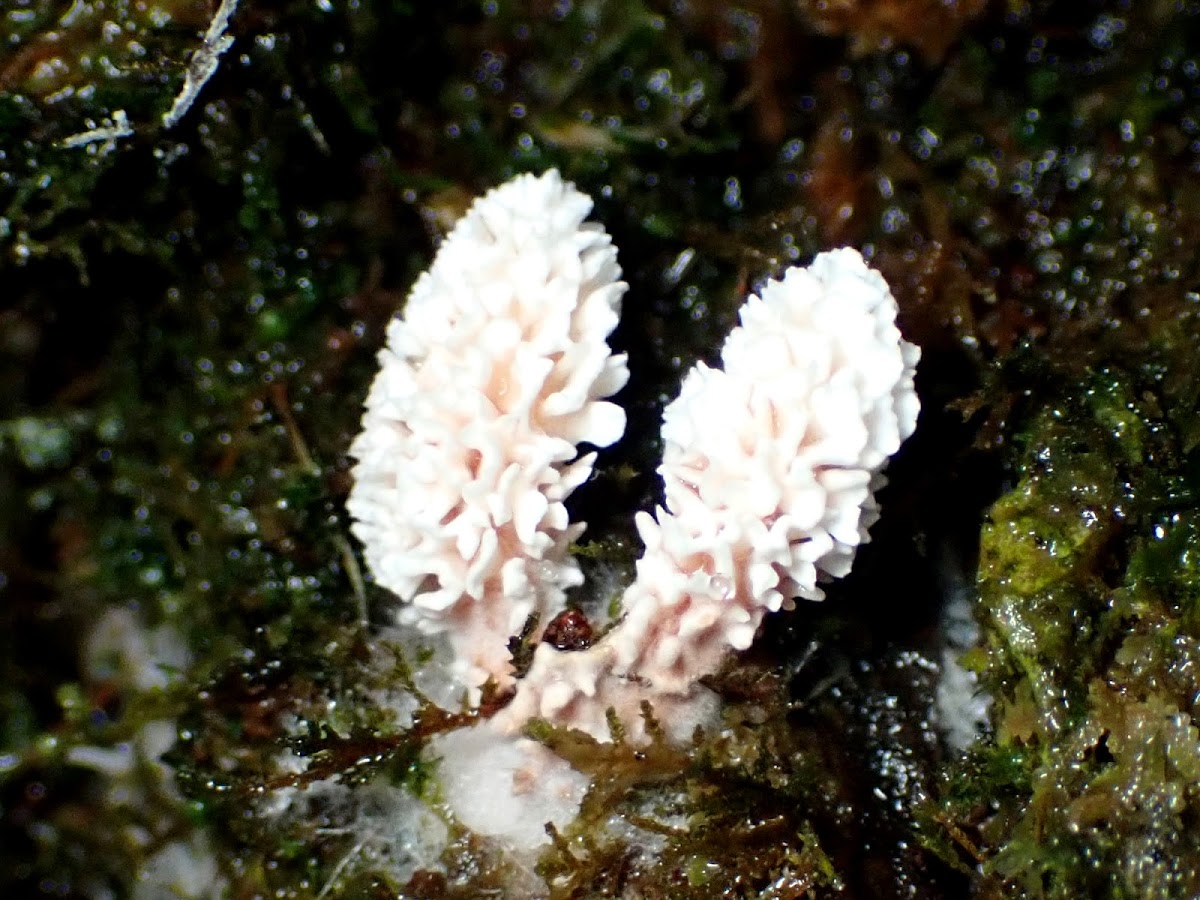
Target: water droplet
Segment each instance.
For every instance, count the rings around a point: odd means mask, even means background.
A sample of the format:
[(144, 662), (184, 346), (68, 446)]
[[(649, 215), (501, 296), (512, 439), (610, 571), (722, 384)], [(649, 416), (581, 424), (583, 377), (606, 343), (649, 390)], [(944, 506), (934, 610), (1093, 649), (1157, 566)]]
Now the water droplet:
[(734, 585), (731, 579), (723, 575), (718, 574), (710, 576), (709, 581), (709, 590), (715, 595), (726, 601), (731, 600), (734, 596), (735, 592)]

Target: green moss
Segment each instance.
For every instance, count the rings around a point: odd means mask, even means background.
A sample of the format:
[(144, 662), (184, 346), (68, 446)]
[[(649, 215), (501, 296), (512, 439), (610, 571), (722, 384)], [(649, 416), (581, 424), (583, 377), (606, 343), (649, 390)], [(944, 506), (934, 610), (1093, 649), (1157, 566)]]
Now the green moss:
[(1023, 439), (1014, 488), (994, 505), (983, 532), (979, 578), (987, 650), (983, 676), (995, 697), (996, 746), (978, 751), (977, 760), (1016, 759), (1021, 770), (1000, 783), (980, 769), (962, 771), (946, 799), (963, 829), (967, 806), (990, 796), (994, 811), (968, 829), (980, 836), (987, 875), (1029, 896), (1175, 897), (1196, 891), (1200, 872), (1194, 837), (1200, 776), (1200, 745), (1194, 719), (1200, 671), (1188, 661), (1200, 646), (1191, 599), (1200, 584), (1187, 558), (1193, 512), (1170, 510), (1177, 501), (1179, 435), (1163, 425), (1154, 391), (1138, 392), (1139, 373), (1108, 367), (1079, 384), (1067, 381), (1049, 406), (1031, 416)]
[[(646, 748), (629, 748), (617, 734), (614, 744), (599, 744), (589, 738), (537, 726), (531, 731), (593, 780), (579, 817), (543, 855), (538, 868), (561, 898), (596, 892), (604, 894), (633, 892), (646, 897), (702, 897), (838, 890), (844, 886), (813, 825), (793, 815), (795, 803), (808, 810), (817, 799), (807, 778), (788, 769), (769, 739), (753, 729), (732, 729), (719, 737), (702, 742), (690, 753), (670, 746), (659, 736)], [(658, 844), (652, 857), (638, 845)]]

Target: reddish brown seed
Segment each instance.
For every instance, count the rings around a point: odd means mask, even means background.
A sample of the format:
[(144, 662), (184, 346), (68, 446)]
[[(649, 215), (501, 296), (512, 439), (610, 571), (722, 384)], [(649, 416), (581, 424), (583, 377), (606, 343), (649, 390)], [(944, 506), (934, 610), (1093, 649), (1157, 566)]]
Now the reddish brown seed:
[(552, 619), (544, 632), (543, 641), (552, 645), (560, 650), (580, 650), (587, 649), (593, 641), (593, 632), (590, 622), (583, 613), (575, 609), (568, 609), (561, 612)]

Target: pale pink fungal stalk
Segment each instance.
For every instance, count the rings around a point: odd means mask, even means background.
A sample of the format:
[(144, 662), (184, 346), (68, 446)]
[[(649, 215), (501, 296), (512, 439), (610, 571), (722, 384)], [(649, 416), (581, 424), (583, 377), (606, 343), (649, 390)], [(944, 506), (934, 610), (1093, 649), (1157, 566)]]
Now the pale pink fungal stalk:
[(352, 445), (354, 486), (347, 504), (375, 580), (407, 601), (400, 618), (428, 633), (445, 633), (455, 655), (456, 676), (477, 701), (479, 687), (491, 677), (503, 688), (513, 683), (507, 642), (535, 614), (543, 625), (564, 606), (564, 590), (582, 582), (581, 571), (566, 551), (585, 526), (569, 523), (563, 500), (591, 474), (595, 453), (579, 456), (577, 443), (607, 446), (624, 432), (624, 411), (603, 399), (620, 389), (629, 377), (624, 355), (613, 355), (605, 340), (617, 324), (624, 285), (611, 241), (600, 225), (586, 221), (592, 200), (551, 171), (541, 176), (521, 175), (479, 198), (442, 244), (431, 267), (415, 284), (402, 315), (390, 324), (378, 374), (367, 398), (362, 431)]

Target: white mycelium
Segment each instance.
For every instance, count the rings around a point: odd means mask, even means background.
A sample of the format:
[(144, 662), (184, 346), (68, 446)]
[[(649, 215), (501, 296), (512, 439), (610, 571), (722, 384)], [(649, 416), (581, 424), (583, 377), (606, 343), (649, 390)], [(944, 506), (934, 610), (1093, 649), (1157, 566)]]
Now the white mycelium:
[(445, 632), (456, 656), (457, 676), (474, 693), (490, 677), (503, 687), (512, 683), (507, 643), (535, 613), (543, 625), (563, 607), (564, 589), (581, 583), (581, 573), (566, 548), (585, 526), (569, 523), (563, 500), (591, 474), (595, 454), (578, 455), (577, 443), (607, 446), (624, 432), (623, 410), (603, 400), (622, 387), (629, 376), (624, 355), (612, 355), (605, 339), (617, 324), (624, 285), (611, 241), (600, 225), (584, 221), (593, 203), (552, 170), (541, 177), (521, 175), (479, 199), (444, 241), (431, 267), (415, 284), (402, 316), (391, 322), (378, 373), (367, 399), (362, 431), (349, 450), (357, 460), (348, 508), (375, 579), (409, 603), (401, 617), (430, 633)]
[(873, 497), (885, 462), (914, 430), (919, 404), (912, 384), (919, 348), (902, 340), (895, 323), (896, 305), (883, 279), (852, 249), (821, 253), (808, 269), (794, 268), (748, 300), (722, 351), (723, 370), (699, 364), (686, 376), (679, 397), (666, 408), (663, 425), (665, 508), (636, 518), (646, 549), (623, 600), (624, 620), (587, 652), (566, 652), (542, 645), (512, 704), (499, 715), (497, 725), (511, 729), (534, 715), (579, 728), (602, 740), (609, 734), (604, 712), (611, 707), (635, 731), (642, 699), (685, 720), (702, 696), (695, 683), (716, 670), (729, 651), (748, 648), (766, 612), (792, 608), (794, 597), (823, 598), (818, 581), (846, 574), (878, 511)]

